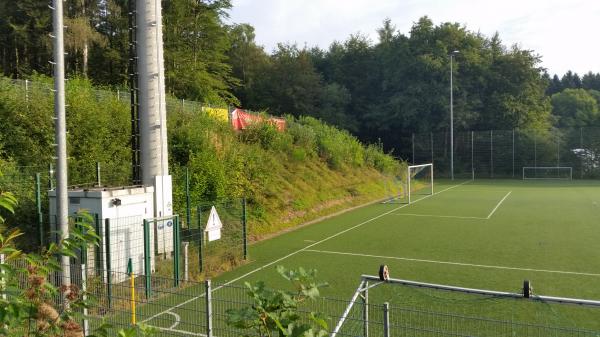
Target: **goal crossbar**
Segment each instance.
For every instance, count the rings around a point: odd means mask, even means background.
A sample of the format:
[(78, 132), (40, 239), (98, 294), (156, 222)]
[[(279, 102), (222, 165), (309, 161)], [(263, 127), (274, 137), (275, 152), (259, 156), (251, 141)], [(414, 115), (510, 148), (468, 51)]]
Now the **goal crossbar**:
[[(496, 297), (517, 298), (525, 298), (523, 293), (518, 293), (498, 291), (454, 286), (430, 283), (421, 282), (399, 279), (390, 278), (384, 282), (390, 284), (394, 284), (422, 288), (427, 288), (439, 290), (458, 292), (470, 294), (476, 294)], [(534, 301), (539, 301), (549, 303), (570, 304), (595, 307), (600, 307), (600, 300), (588, 300), (584, 299), (560, 297), (539, 295), (531, 294), (527, 299)], [(361, 285), (369, 281), (380, 281), (380, 276), (362, 275)]]
[[(572, 180), (572, 167), (560, 166), (523, 166), (522, 169), (522, 180), (543, 180), (547, 179), (568, 180)], [(556, 172), (563, 170), (564, 171), (568, 171), (568, 176), (563, 177), (559, 177), (558, 173), (556, 177), (528, 177), (525, 172), (531, 170), (536, 171), (541, 170), (539, 171), (548, 170), (556, 170)]]

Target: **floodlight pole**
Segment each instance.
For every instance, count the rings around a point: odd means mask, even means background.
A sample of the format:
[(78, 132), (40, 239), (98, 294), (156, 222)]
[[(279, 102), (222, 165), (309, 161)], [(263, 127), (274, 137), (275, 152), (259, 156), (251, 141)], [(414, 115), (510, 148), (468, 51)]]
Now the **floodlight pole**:
[(453, 111), (453, 63), (454, 55), (459, 53), (459, 50), (455, 50), (450, 53), (450, 144), (451, 150), (450, 148), (451, 164), (451, 179), (454, 180), (454, 139), (453, 132), (454, 134)]
[[(64, 47), (63, 34), (64, 30), (63, 17), (63, 0), (53, 0), (53, 40), (54, 87), (55, 103), (54, 101), (55, 120), (56, 156), (57, 164), (56, 209), (58, 230), (60, 241), (65, 239), (69, 236), (68, 225), (67, 161), (66, 128), (65, 99), (64, 56)], [(63, 254), (60, 259), (62, 278), (61, 283), (64, 287), (70, 284), (70, 258)], [(63, 305), (67, 306), (68, 302), (63, 297)]]

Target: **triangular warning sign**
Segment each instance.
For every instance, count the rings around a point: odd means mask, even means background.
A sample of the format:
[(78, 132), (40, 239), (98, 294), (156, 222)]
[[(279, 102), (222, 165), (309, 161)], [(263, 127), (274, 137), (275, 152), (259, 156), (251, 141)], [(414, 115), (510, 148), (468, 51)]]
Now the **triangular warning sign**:
[(221, 238), (221, 230), (223, 226), (215, 207), (212, 206), (208, 219), (205, 229), (208, 235), (208, 241), (212, 241), (217, 240)]

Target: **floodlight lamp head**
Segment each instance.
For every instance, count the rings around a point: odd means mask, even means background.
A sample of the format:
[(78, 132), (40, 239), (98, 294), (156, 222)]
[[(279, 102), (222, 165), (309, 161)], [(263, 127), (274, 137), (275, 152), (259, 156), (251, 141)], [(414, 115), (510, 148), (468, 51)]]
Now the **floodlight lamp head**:
[(460, 53), (460, 51), (459, 50), (455, 50), (451, 52), (451, 55), (455, 55)]

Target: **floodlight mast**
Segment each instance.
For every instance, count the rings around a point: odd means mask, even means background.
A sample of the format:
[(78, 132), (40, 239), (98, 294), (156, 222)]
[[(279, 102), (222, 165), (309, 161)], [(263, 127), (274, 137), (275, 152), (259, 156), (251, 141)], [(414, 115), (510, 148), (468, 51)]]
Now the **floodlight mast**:
[[(52, 5), (53, 39), (54, 89), (55, 103), (54, 101), (55, 121), (56, 161), (57, 161), (56, 210), (59, 239), (61, 241), (69, 237), (68, 218), (68, 198), (67, 187), (68, 183), (67, 164), (66, 116), (65, 111), (65, 86), (64, 63), (64, 47), (63, 0), (54, 0)], [(60, 258), (62, 285), (66, 286), (70, 284), (70, 258), (63, 254)], [(68, 301), (66, 301), (66, 292), (63, 295), (63, 305), (68, 307)]]
[(454, 129), (453, 122), (453, 63), (454, 55), (461, 53), (457, 50), (455, 50), (450, 53), (450, 112), (450, 145), (451, 149), (450, 153), (451, 157), (451, 180), (454, 180), (454, 140), (453, 133)]

